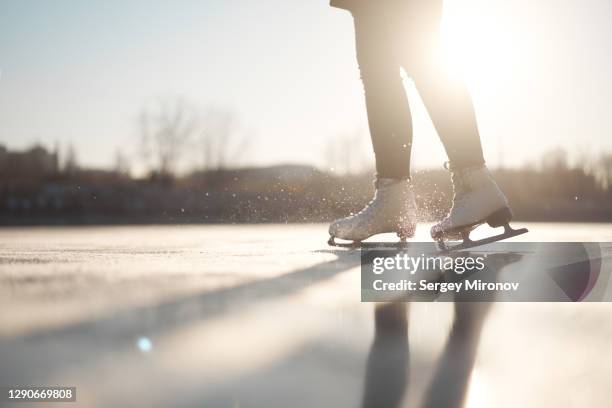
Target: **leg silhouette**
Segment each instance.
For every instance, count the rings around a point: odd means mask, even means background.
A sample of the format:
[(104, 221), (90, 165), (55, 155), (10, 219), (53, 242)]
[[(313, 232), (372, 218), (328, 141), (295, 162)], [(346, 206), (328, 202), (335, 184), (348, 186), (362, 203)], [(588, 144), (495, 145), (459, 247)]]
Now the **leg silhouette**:
[(407, 387), (409, 349), (408, 344), (408, 330), (407, 303), (391, 303), (377, 306), (375, 310), (375, 338), (368, 357), (362, 408), (392, 408), (400, 406)]
[(423, 407), (430, 408), (458, 408), (462, 406), (466, 395), (475, 359), (482, 327), (489, 307), (489, 303), (456, 302), (455, 307), (455, 318), (449, 336), (432, 381), (425, 395)]
[(408, 101), (400, 74), (400, 61), (395, 44), (396, 29), (388, 23), (389, 8), (379, 7), (354, 12), (357, 57), (364, 89), (370, 132), (376, 159), (377, 177), (403, 179), (410, 177), (410, 157), (412, 141), (412, 123)]

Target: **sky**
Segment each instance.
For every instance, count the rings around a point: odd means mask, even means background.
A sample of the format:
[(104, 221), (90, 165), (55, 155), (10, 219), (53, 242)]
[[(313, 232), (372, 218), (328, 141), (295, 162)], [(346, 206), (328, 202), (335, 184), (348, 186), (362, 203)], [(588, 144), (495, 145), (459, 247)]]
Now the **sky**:
[[(234, 112), (251, 141), (245, 153), (235, 157), (237, 165), (265, 165), (283, 163), (304, 163), (323, 167), (342, 166), (343, 150), (354, 152), (351, 160), (366, 165), (372, 163), (363, 96), (355, 55), (352, 19), (348, 12), (328, 7), (328, 0), (107, 0), (3, 0), (0, 4), (0, 143), (17, 150), (38, 143), (51, 147), (57, 143), (64, 149), (73, 143), (82, 165), (112, 167), (118, 150), (137, 166), (139, 140), (138, 119), (140, 111), (152, 101), (182, 97), (202, 111), (212, 106)], [(607, 0), (446, 0), (443, 28), (449, 56), (459, 66), (473, 97), (487, 161), (492, 165), (518, 166), (538, 160), (541, 155), (558, 147), (568, 150), (573, 158), (612, 149), (612, 3)], [(409, 77), (405, 81), (413, 115), (415, 140), (412, 160), (417, 167), (439, 167), (446, 157)], [(192, 152), (183, 158), (185, 165), (197, 165), (201, 155)]]

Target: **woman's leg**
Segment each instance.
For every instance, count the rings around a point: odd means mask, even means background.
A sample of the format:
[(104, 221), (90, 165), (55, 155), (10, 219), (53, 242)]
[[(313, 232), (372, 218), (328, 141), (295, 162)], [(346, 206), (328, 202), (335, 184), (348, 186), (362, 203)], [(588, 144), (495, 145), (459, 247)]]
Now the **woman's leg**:
[(413, 236), (416, 225), (416, 204), (413, 186), (410, 181), (410, 156), (412, 140), (412, 132), (411, 119), (407, 99), (400, 76), (400, 65), (391, 40), (393, 29), (388, 20), (387, 7), (372, 1), (371, 6), (354, 10), (358, 61), (364, 86), (370, 131), (376, 159), (377, 178), (375, 196), (368, 205), (356, 214), (337, 220), (330, 225), (330, 245), (335, 245), (335, 237), (358, 242), (380, 233), (397, 233), (401, 240)]
[(388, 10), (379, 7), (374, 12), (369, 9), (362, 12), (354, 12), (356, 39), (357, 57), (364, 87), (369, 126), (376, 162), (377, 178), (406, 179), (410, 177), (410, 160), (412, 141), (412, 125), (408, 101), (400, 75), (400, 64), (393, 43), (393, 30), (386, 15)]
[(440, 52), (440, 26), (442, 14), (442, 0), (405, 0), (403, 12), (396, 13), (397, 18), (394, 23), (398, 28), (399, 35), (396, 44), (404, 68), (412, 78), (448, 155), (450, 161), (455, 168), (463, 168), (483, 165), (484, 161), (481, 142), (472, 101), (464, 82), (452, 75), (450, 68), (441, 63)]
[(462, 248), (478, 245), (469, 239), (469, 232), (479, 225), (486, 222), (492, 227), (504, 227), (504, 233), (487, 239), (500, 240), (526, 232), (526, 230), (512, 230), (509, 225), (512, 215), (508, 201), (488, 170), (485, 163), (473, 105), (467, 89), (463, 83), (453, 75), (450, 69), (442, 63), (440, 55), (440, 24), (442, 8), (442, 0), (407, 0), (403, 5), (406, 14), (396, 13), (399, 17), (394, 25), (401, 34), (396, 48), (402, 53), (402, 65), (412, 77), (443, 143), (450, 161), (454, 193), (452, 206), (447, 216), (440, 222), (431, 228), (431, 236), (438, 241), (459, 238), (463, 240)]
[(416, 70), (412, 77), (442, 142), (452, 166), (456, 169), (481, 166), (485, 163), (475, 113), (470, 95), (464, 84), (460, 81), (452, 79), (439, 67), (435, 65)]

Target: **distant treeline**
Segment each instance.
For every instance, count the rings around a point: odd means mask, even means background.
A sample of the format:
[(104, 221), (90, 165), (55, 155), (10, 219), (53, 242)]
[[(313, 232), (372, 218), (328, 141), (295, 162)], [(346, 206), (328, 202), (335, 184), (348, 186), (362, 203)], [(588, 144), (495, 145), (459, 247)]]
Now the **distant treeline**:
[[(40, 179), (20, 180), (13, 178), (0, 181), (0, 225), (187, 223), (271, 223), (326, 222), (359, 210), (371, 199), (373, 187), (371, 174), (339, 175), (323, 172), (309, 166), (275, 166), (275, 167), (197, 172), (181, 178), (151, 177), (145, 180), (136, 180), (116, 172), (82, 170), (48, 176)], [(612, 221), (612, 189), (595, 174), (583, 169), (560, 166), (549, 166), (536, 169), (501, 169), (493, 172), (510, 201), (517, 219), (533, 221)], [(452, 197), (452, 190), (449, 173), (443, 170), (415, 172), (413, 179), (416, 187), (421, 220), (428, 221), (441, 218), (449, 208)]]

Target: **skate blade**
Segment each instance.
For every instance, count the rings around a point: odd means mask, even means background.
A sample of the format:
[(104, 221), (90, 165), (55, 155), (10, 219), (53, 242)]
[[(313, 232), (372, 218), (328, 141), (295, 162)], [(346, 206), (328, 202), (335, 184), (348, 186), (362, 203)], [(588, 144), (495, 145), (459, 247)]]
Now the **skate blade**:
[(507, 224), (503, 233), (479, 240), (472, 240), (468, 237), (464, 239), (462, 243), (454, 245), (448, 245), (447, 242), (440, 240), (438, 241), (438, 245), (442, 252), (458, 251), (485, 245), (507, 239), (524, 234), (529, 232), (527, 228), (513, 229)]
[(357, 241), (347, 242), (337, 242), (333, 236), (329, 238), (328, 245), (335, 247), (344, 248), (358, 249), (385, 248), (397, 249), (398, 248), (405, 248), (409, 246), (409, 243), (405, 241), (391, 242), (378, 242), (374, 241), (370, 242)]

